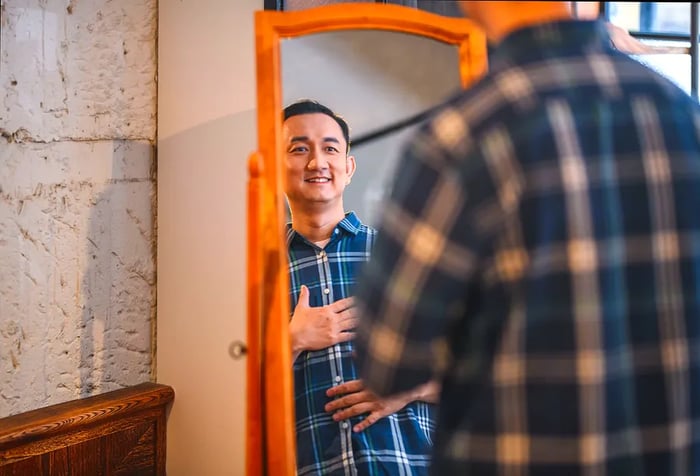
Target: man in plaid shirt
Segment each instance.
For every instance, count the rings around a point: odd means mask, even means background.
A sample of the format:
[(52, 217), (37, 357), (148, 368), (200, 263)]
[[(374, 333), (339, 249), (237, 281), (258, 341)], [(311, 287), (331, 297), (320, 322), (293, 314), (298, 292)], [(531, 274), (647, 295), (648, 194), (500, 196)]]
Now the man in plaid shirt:
[(465, 2), (469, 17), (481, 24), (494, 45), (488, 76), (454, 99), (417, 134), (399, 165), (395, 187), (382, 216), (373, 255), (358, 282), (357, 364), (366, 385), (380, 396), (402, 391), (440, 375), (442, 386), (432, 475), (582, 475), (679, 476), (700, 475), (700, 106), (673, 83), (612, 47), (604, 22), (572, 20), (567, 2)]
[(291, 307), (294, 311), (289, 325), (294, 367), (298, 475), (426, 475), (429, 466), (434, 426), (434, 402), (437, 396), (436, 385), (428, 384), (382, 400), (367, 390), (358, 378), (352, 357), (356, 318), (352, 295), (359, 269), (369, 258), (375, 238), (375, 230), (361, 223), (354, 213), (346, 213), (343, 204), (343, 192), (355, 169), (355, 159), (349, 155), (349, 130), (344, 120), (317, 102), (305, 100), (292, 104), (285, 109), (284, 134), (285, 149), (285, 191), (290, 207), (292, 221), (287, 230)]

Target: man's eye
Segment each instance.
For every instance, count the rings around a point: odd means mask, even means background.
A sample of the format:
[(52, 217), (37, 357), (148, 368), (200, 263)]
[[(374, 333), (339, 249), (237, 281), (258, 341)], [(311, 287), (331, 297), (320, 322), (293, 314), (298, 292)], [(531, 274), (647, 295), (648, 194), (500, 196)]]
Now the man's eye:
[(303, 153), (308, 151), (308, 148), (304, 146), (295, 146), (297, 147), (292, 147), (290, 150), (291, 153)]
[(331, 152), (336, 153), (338, 152), (338, 149), (336, 148), (331, 146), (327, 146), (326, 149), (327, 152)]

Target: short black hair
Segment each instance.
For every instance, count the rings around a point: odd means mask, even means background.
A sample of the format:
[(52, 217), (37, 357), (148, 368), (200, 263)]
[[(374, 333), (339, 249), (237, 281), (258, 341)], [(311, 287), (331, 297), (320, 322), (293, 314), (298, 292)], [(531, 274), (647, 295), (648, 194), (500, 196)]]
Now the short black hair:
[(324, 114), (330, 117), (340, 126), (343, 136), (346, 141), (346, 154), (349, 150), (350, 146), (350, 140), (349, 127), (346, 121), (339, 115), (326, 106), (315, 100), (309, 99), (302, 99), (291, 104), (284, 108), (284, 120), (297, 115), (319, 113)]

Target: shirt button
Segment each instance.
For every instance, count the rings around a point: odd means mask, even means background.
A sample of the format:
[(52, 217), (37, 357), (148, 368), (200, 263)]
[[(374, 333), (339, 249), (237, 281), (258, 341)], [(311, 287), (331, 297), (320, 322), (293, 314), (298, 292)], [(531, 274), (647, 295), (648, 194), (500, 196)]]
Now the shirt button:
[(319, 255), (321, 258), (325, 257), (326, 254), (325, 251), (321, 250), (323, 251), (320, 251)]
[(343, 429), (347, 429), (349, 426), (348, 422), (343, 422), (341, 425)]
[(324, 288), (323, 291), (324, 294), (328, 294), (330, 293), (330, 289), (328, 288)]
[(336, 383), (337, 381), (338, 383), (342, 381), (342, 378), (340, 376), (336, 376), (335, 379)]
[(338, 234), (339, 232), (338, 228), (337, 230), (336, 228), (334, 231), (334, 234)]

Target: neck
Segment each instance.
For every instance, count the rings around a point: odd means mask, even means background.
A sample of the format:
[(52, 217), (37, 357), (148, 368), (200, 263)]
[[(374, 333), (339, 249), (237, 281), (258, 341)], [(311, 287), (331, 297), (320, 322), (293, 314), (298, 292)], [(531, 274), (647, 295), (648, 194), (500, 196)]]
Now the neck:
[(315, 243), (322, 242), (330, 238), (336, 225), (343, 220), (345, 213), (341, 203), (341, 206), (325, 210), (314, 210), (307, 207), (297, 207), (291, 206), (292, 214), (292, 225), (293, 229), (302, 235), (308, 240)]
[(487, 37), (494, 43), (498, 43), (511, 33), (520, 29), (550, 22), (571, 19), (573, 18), (569, 2), (505, 2), (471, 2), (478, 10), (479, 22), (484, 29)]

